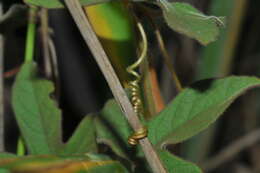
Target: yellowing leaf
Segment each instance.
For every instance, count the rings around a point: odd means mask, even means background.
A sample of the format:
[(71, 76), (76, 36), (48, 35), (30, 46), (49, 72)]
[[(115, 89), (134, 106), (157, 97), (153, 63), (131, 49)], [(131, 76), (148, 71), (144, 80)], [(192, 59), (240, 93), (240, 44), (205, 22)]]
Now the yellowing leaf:
[(30, 156), (22, 157), (14, 159), (0, 159), (0, 168), (18, 173), (26, 172), (35, 173), (76, 173), (80, 172), (85, 173), (83, 172), (89, 173), (93, 172), (98, 173), (106, 172), (106, 171), (122, 173), (127, 173), (127, 171), (119, 162), (111, 160), (90, 160), (90, 158), (86, 156), (62, 157), (47, 155), (40, 156)]

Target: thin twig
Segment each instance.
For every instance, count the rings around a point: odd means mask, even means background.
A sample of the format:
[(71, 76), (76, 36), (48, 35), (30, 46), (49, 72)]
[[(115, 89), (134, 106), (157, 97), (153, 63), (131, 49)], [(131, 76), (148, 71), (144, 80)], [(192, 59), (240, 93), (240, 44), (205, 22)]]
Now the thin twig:
[[(4, 85), (4, 81), (3, 72), (4, 64), (3, 66), (4, 60), (4, 40), (3, 35), (0, 34), (0, 152), (3, 152), (4, 150), (4, 91), (3, 93)], [(0, 16), (4, 15), (3, 14), (3, 9), (2, 2), (0, 2)]]
[(156, 38), (159, 46), (159, 48), (161, 52), (164, 59), (164, 61), (168, 70), (172, 76), (172, 78), (175, 83), (176, 88), (178, 92), (181, 92), (183, 88), (173, 65), (171, 61), (171, 58), (166, 48), (164, 41), (160, 32), (160, 30), (157, 24), (153, 21), (153, 17), (152, 16), (146, 7), (142, 6), (139, 6), (143, 11), (145, 13), (146, 17), (148, 17), (151, 24), (155, 31)]
[(53, 76), (55, 83), (55, 87), (56, 97), (59, 101), (60, 95), (60, 80), (58, 68), (57, 55), (55, 45), (51, 37), (49, 37), (48, 43), (50, 54), (51, 59), (52, 71)]
[(172, 77), (175, 83), (176, 88), (178, 92), (181, 92), (183, 88), (182, 87), (181, 83), (178, 77), (174, 67), (172, 64), (170, 55), (168, 53), (166, 48), (162, 37), (158, 28), (159, 27), (155, 27), (155, 32), (156, 36), (159, 46), (159, 47), (161, 51), (166, 65), (168, 69), (172, 75)]
[(237, 154), (242, 151), (242, 150), (251, 146), (260, 141), (260, 129), (257, 129), (234, 142), (225, 148), (212, 158), (208, 160), (201, 165), (204, 170), (206, 171), (210, 171), (216, 168), (222, 164), (232, 159)]
[(47, 78), (51, 79), (52, 77), (52, 68), (50, 55), (49, 46), (49, 35), (48, 18), (48, 10), (44, 8), (42, 8), (40, 12), (41, 26), (41, 34), (42, 46), (43, 54), (44, 64), (45, 74)]
[[(81, 33), (86, 42), (90, 49), (96, 61), (104, 75), (113, 94), (116, 100), (120, 105), (123, 112), (129, 123), (136, 132), (143, 127), (138, 117), (134, 111), (132, 106), (118, 78), (110, 62), (109, 61), (107, 56), (92, 28), (84, 13), (78, 0), (64, 0)], [(154, 173), (165, 173), (167, 172), (163, 166), (156, 152), (153, 147), (148, 138), (143, 138), (145, 139), (140, 140), (140, 144), (144, 152), (146, 158), (150, 166)]]

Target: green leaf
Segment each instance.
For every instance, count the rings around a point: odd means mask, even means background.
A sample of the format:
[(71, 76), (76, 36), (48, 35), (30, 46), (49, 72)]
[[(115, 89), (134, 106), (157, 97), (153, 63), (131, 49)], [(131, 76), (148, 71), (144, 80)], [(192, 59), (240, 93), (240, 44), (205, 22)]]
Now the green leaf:
[(211, 42), (215, 41), (217, 37), (219, 34), (219, 26), (224, 25), (224, 23), (223, 18), (218, 18), (214, 16), (207, 16), (202, 13), (201, 12), (190, 5), (186, 3), (170, 3), (165, 0), (161, 0), (162, 3), (159, 5), (161, 6), (163, 10), (163, 14), (166, 21), (170, 28), (171, 28), (177, 32), (184, 34), (199, 41), (201, 44), (206, 45)]
[(0, 167), (5, 170), (9, 170), (12, 172), (47, 172), (45, 173), (51, 172), (74, 173), (82, 172), (83, 173), (97, 173), (110, 172), (127, 173), (128, 171), (117, 161), (110, 160), (106, 159), (100, 160), (93, 160), (86, 156), (79, 155), (62, 157), (51, 155), (47, 155), (41, 156), (29, 156), (21, 157), (14, 159), (0, 159)]
[(10, 173), (10, 171), (6, 169), (2, 168), (0, 168), (0, 173)]
[(57, 104), (50, 98), (50, 94), (54, 91), (54, 87), (51, 82), (43, 79), (40, 79), (37, 75), (37, 69), (36, 65), (32, 62), (26, 62), (22, 67), (17, 77), (13, 88), (12, 103), (16, 118), (23, 137), (30, 153), (33, 154), (54, 154), (61, 146), (61, 111), (57, 108)]
[(160, 151), (158, 152), (159, 156), (168, 172), (169, 173), (202, 173), (201, 169), (194, 164), (183, 160), (182, 159), (175, 156), (167, 151)]
[[(64, 5), (61, 0), (24, 0), (24, 2), (30, 5), (38, 6), (46, 8), (64, 8)], [(104, 0), (80, 0), (81, 5), (83, 6), (87, 5), (96, 4), (102, 2), (104, 2)]]
[(158, 116), (153, 119), (148, 123), (149, 127), (149, 132), (148, 136), (152, 143), (158, 146), (162, 147), (163, 144), (169, 144), (178, 143), (187, 139), (197, 134), (206, 128), (218, 118), (230, 105), (236, 98), (242, 94), (247, 90), (260, 85), (260, 79), (253, 77), (237, 77), (234, 76), (216, 80), (203, 80), (196, 83), (183, 91), (176, 97), (174, 101), (167, 106)]
[(128, 173), (127, 169), (122, 166), (119, 162), (115, 162), (115, 160), (113, 163), (109, 163), (102, 165), (94, 167), (90, 169), (88, 170), (90, 171), (84, 171), (87, 173), (102, 173), (106, 172), (111, 173)]
[(78, 126), (74, 133), (67, 143), (65, 144), (65, 148), (63, 149), (62, 150), (60, 154), (64, 155), (75, 154), (82, 154), (90, 152), (94, 152), (97, 150), (96, 141), (95, 131), (94, 120), (92, 115), (87, 115), (81, 122)]
[(117, 104), (115, 100), (111, 100), (109, 101), (108, 101), (103, 109), (100, 113), (96, 118), (95, 122), (96, 128), (97, 138), (97, 142), (106, 144), (111, 147), (112, 150), (118, 155), (122, 157), (127, 158), (128, 153), (133, 153), (132, 149), (131, 148), (128, 144), (127, 142), (129, 137), (131, 133), (131, 129), (127, 121), (123, 115), (120, 108)]

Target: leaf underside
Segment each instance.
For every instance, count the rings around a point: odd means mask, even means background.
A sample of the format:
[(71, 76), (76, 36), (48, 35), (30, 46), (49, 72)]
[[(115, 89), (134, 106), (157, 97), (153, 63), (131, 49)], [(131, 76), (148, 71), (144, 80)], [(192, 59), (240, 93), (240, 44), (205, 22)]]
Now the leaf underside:
[(169, 27), (175, 31), (195, 39), (201, 43), (201, 44), (206, 45), (216, 40), (218, 35), (219, 35), (219, 26), (223, 24), (224, 23), (223, 18), (218, 18), (214, 16), (207, 16), (202, 13), (201, 12), (190, 5), (186, 3), (174, 3), (164, 2), (169, 5), (161, 5), (163, 10), (163, 13), (165, 20)]

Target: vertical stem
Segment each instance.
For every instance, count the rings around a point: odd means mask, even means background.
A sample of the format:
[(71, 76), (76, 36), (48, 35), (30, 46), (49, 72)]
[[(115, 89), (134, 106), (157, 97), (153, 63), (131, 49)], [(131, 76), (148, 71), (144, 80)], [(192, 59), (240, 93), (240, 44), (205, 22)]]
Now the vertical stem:
[(24, 156), (26, 151), (25, 152), (26, 148), (25, 150), (24, 139), (23, 141), (22, 137), (20, 137), (18, 138), (17, 151), (17, 155), (20, 156)]
[(37, 8), (35, 7), (30, 7), (29, 12), (28, 21), (27, 36), (26, 40), (25, 57), (25, 62), (31, 61), (33, 60), (34, 52), (35, 38), (36, 28), (36, 24)]
[(42, 44), (43, 56), (44, 62), (45, 74), (49, 79), (52, 78), (52, 67), (50, 54), (49, 47), (49, 33), (48, 28), (49, 30), (48, 21), (48, 10), (44, 8), (42, 8), (41, 11), (40, 20), (41, 18), (41, 36)]
[(168, 69), (172, 76), (173, 80), (175, 83), (176, 88), (178, 92), (181, 92), (182, 90), (183, 89), (180, 81), (175, 70), (174, 66), (172, 65), (171, 58), (169, 54), (166, 49), (163, 39), (158, 28), (159, 27), (155, 27), (155, 32), (156, 36), (159, 46), (159, 47), (161, 51), (166, 65)]
[[(0, 34), (0, 152), (3, 152), (4, 150), (4, 91), (3, 93), (4, 85), (3, 72), (4, 64), (3, 66), (4, 60), (4, 39), (2, 34)], [(4, 15), (3, 14), (3, 5), (1, 1), (0, 3), (0, 16)]]

